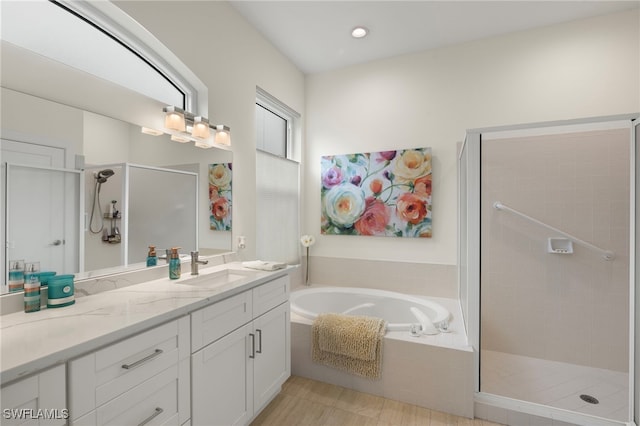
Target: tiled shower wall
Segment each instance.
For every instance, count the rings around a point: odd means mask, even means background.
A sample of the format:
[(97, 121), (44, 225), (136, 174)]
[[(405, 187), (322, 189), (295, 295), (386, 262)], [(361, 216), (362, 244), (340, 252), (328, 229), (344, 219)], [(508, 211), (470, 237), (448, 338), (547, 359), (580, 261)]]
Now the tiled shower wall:
[[(556, 135), (482, 140), (481, 189), (481, 348), (490, 350), (622, 371), (628, 371), (629, 295), (629, 129), (613, 129)], [(577, 244), (573, 244), (574, 254), (550, 254), (546, 252), (547, 238), (559, 236), (545, 228), (505, 211), (497, 211), (492, 206), (496, 200), (596, 246), (616, 252), (616, 260), (606, 261), (597, 253)]]

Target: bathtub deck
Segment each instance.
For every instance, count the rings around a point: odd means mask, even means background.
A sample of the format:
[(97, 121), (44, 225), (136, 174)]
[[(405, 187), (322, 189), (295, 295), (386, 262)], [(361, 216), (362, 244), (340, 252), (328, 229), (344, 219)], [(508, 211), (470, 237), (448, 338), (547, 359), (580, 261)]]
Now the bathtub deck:
[(292, 313), (291, 333), (292, 349), (292, 374), (407, 403), (463, 417), (473, 417), (473, 392), (474, 380), (472, 348), (468, 346), (461, 319), (460, 309), (457, 301), (449, 299), (432, 298), (447, 307), (452, 314), (451, 332), (432, 336), (413, 337), (407, 332), (390, 332), (385, 336), (382, 375), (379, 380), (366, 379), (311, 362), (311, 322)]

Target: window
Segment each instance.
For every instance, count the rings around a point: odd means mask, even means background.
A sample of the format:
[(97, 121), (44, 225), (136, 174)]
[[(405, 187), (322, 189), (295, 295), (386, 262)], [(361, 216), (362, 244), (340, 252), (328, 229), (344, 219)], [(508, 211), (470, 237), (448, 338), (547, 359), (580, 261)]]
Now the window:
[(175, 55), (115, 5), (108, 2), (74, 1), (65, 0), (47, 1), (2, 2), (2, 39), (15, 45), (134, 91), (168, 105), (175, 105), (193, 112), (207, 115), (206, 106), (208, 94), (205, 86)]
[(256, 133), (257, 137), (256, 144), (257, 149), (263, 151), (270, 153), (279, 157), (287, 157), (288, 124), (287, 120), (261, 105), (256, 102)]
[(295, 123), (299, 118), (299, 114), (294, 111), (284, 104), (261, 89), (257, 87), (256, 104), (256, 148), (261, 151), (267, 152), (282, 158), (292, 158), (293, 136), (293, 128)]

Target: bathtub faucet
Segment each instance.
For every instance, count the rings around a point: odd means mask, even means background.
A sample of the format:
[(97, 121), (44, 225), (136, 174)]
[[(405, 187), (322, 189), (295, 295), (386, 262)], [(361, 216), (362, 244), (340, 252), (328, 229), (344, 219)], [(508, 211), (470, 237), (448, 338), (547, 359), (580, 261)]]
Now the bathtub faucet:
[(191, 256), (191, 275), (199, 275), (198, 266), (200, 264), (206, 265), (208, 262), (207, 260), (200, 260), (198, 259), (199, 255), (199, 251), (192, 251), (190, 252)]

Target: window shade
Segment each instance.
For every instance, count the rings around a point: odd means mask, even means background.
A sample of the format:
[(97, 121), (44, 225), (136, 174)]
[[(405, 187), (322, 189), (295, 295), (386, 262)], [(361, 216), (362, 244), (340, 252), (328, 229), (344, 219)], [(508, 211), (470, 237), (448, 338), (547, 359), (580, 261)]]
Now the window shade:
[(256, 254), (258, 259), (295, 264), (299, 263), (299, 163), (279, 157), (257, 150), (256, 167), (256, 178), (257, 198), (256, 202), (257, 214), (257, 229)]

